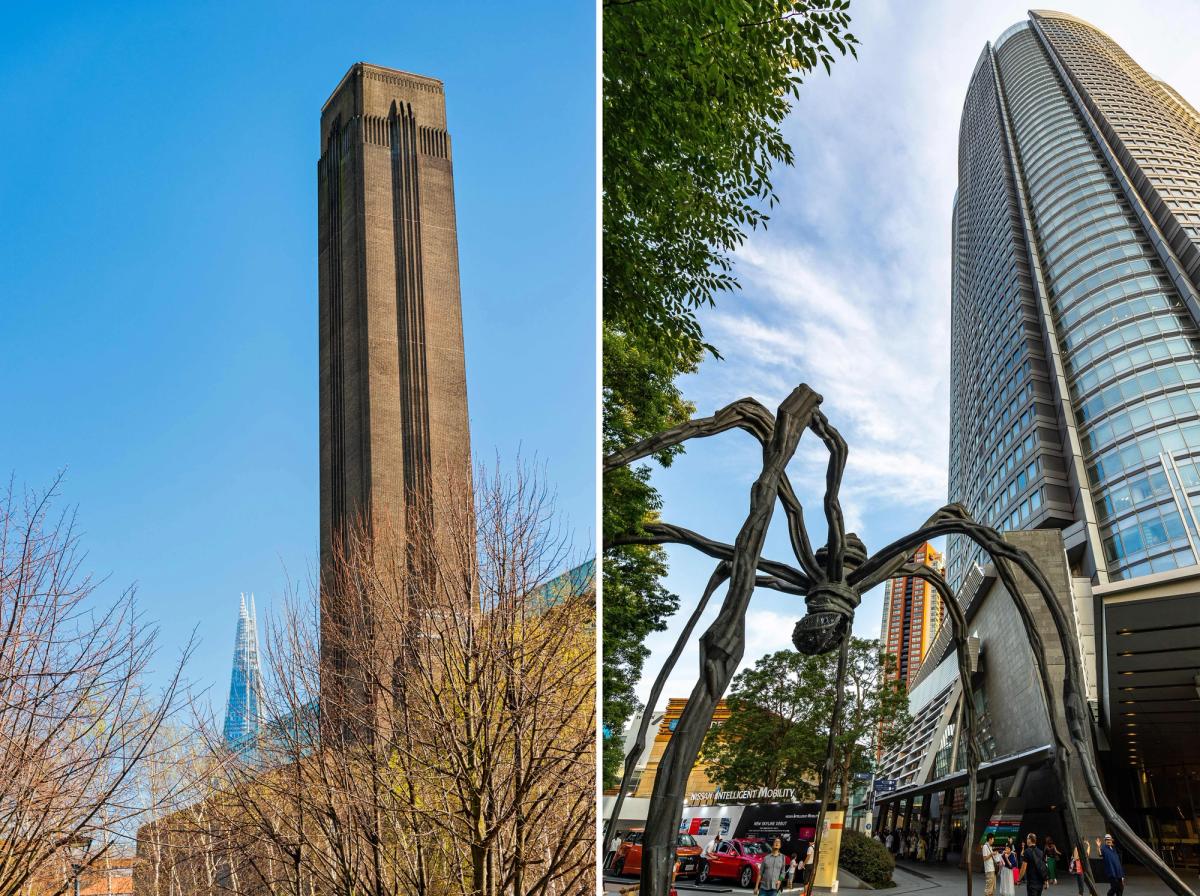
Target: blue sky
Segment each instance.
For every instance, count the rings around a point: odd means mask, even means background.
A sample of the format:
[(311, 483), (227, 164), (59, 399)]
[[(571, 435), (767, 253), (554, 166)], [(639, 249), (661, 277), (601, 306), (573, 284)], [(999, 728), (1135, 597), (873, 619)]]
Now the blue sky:
[[(1026, 16), (1027, 3), (852, 0), (852, 32), (860, 39), (859, 60), (843, 60), (808, 81), (783, 129), (796, 154), (795, 167), (777, 171), (774, 180), (780, 200), (768, 229), (754, 234), (736, 257), (743, 288), (700, 316), (706, 336), (727, 359), (708, 362), (682, 386), (703, 415), (743, 395), (754, 395), (773, 409), (794, 385), (805, 381), (825, 396), (824, 411), (849, 441), (850, 455), (841, 495), (849, 526), (874, 550), (917, 527), (946, 500), (949, 394), (950, 211), (957, 180), (957, 134), (967, 83), (985, 43)], [(664, 498), (663, 518), (731, 543), (746, 513), (750, 485), (761, 464), (761, 452), (748, 435), (732, 433), (694, 443), (685, 456), (653, 477)], [(1200, 66), (1195, 65), (1195, 34), (1200, 33), (1200, 4), (1167, 0), (1138, 5), (1108, 0), (1059, 6), (1107, 32), (1146, 68), (1200, 106)], [(791, 629), (804, 612), (803, 600), (759, 590), (748, 614), (746, 665), (768, 652), (790, 647)], [(824, 533), (820, 509), (826, 456), (807, 437), (790, 472), (819, 542)], [(684, 616), (700, 595), (714, 564), (683, 548), (672, 548), (668, 587), (681, 596)], [(678, 632), (681, 619), (646, 641), (652, 652), (638, 693), (643, 700)], [(695, 643), (680, 658), (662, 698), (687, 696), (698, 674)], [(866, 596), (856, 615), (856, 634), (879, 636), (882, 588)], [(766, 554), (788, 557), (786, 532), (776, 523)], [(697, 632), (716, 616), (716, 598)]]
[(320, 107), (351, 63), (368, 61), (444, 79), (453, 147), (473, 450), (486, 462), (535, 456), (545, 464), (582, 556), (594, 538), (595, 246), (594, 14), (589, 4), (547, 2), (510, 5), (355, 3), (352, 15), (315, 3), (76, 3), (7, 5), (0, 41), (0, 100), (7, 138), (0, 143), (0, 202), (6, 225), (0, 253), (0, 374), (8, 407), (0, 427), (0, 471), (27, 488), (43, 488), (63, 468), (62, 505), (77, 505), (87, 568), (106, 578), (101, 598), (136, 583), (142, 609), (161, 624), (165, 660), (176, 653), (194, 627), (201, 642), (190, 675), (224, 709), (240, 592), (256, 592), (260, 618), (290, 580), (307, 581), (316, 558), (318, 516), (316, 184)]

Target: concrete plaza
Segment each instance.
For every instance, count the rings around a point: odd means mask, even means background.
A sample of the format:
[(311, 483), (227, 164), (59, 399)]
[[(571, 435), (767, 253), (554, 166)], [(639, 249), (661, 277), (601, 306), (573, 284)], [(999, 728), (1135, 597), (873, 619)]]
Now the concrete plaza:
[[(965, 879), (963, 870), (943, 865), (921, 865), (903, 862), (897, 865), (893, 878), (897, 886), (884, 892), (895, 895), (923, 893), (966, 894)], [(1171, 896), (1171, 892), (1164, 883), (1140, 868), (1129, 869), (1125, 892), (1126, 896)], [(681, 895), (692, 893), (749, 893), (754, 892), (728, 883), (716, 883), (704, 887), (687, 880), (680, 880), (675, 886)], [(1058, 885), (1048, 888), (1043, 896), (1075, 896), (1077, 889), (1074, 879), (1060, 877)], [(619, 879), (605, 876), (603, 892), (616, 894), (636, 884), (636, 880), (629, 878)], [(1183, 878), (1200, 894), (1200, 880), (1193, 872)], [(983, 875), (977, 872), (973, 892), (982, 896), (984, 889)], [(843, 878), (838, 892), (858, 890)], [(1105, 894), (1108, 888), (1105, 882), (1097, 882), (1099, 894)], [(799, 886), (785, 892), (793, 894), (803, 892)], [(1016, 892), (1018, 896), (1023, 896), (1026, 888), (1019, 886)], [(826, 888), (818, 888), (813, 891), (822, 894), (831, 892)]]

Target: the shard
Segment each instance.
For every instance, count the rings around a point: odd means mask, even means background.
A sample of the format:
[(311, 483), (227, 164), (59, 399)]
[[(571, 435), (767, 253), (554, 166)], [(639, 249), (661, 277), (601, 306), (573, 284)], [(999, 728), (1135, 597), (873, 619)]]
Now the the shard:
[(262, 679), (259, 659), (256, 617), (253, 594), (247, 607), (246, 595), (242, 593), (235, 643), (230, 690), (223, 733), (227, 745), (232, 748), (241, 748), (254, 741), (261, 727), (260, 702)]

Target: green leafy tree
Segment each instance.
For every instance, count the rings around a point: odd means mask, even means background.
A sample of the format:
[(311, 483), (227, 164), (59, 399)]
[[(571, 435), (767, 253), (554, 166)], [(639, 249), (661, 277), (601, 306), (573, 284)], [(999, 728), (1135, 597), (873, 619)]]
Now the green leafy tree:
[[(731, 717), (710, 731), (701, 755), (709, 765), (709, 775), (720, 787), (735, 788), (748, 786), (795, 787), (801, 797), (816, 797), (828, 743), (829, 723), (834, 709), (837, 653), (812, 658), (788, 649), (767, 655), (736, 676), (727, 699)], [(909, 720), (905, 687), (895, 676), (895, 658), (881, 653), (878, 641), (855, 638), (851, 640), (841, 724), (836, 738), (834, 780), (843, 801), (848, 798), (853, 773), (870, 770), (876, 748), (886, 748), (894, 743)]]
[[(717, 348), (705, 342), (696, 312), (737, 286), (730, 256), (754, 227), (765, 226), (776, 198), (769, 178), (774, 165), (794, 161), (780, 128), (804, 77), (818, 66), (829, 70), (835, 53), (854, 53), (856, 40), (849, 32), (848, 0), (813, 0), (793, 3), (765, 0), (606, 0), (603, 9), (603, 444), (606, 454), (688, 418), (693, 410), (677, 386), (678, 376), (695, 371), (706, 353), (719, 357)], [(679, 601), (657, 583), (667, 568), (664, 550), (623, 548), (607, 552), (604, 565), (604, 672), (605, 786), (612, 786), (619, 761), (618, 735), (637, 705), (632, 693), (647, 652), (640, 646), (648, 633), (662, 629)], [(635, 530), (657, 512), (659, 502), (645, 466), (606, 475), (603, 494), (605, 536)], [(654, 458), (666, 466), (677, 452), (669, 450)]]

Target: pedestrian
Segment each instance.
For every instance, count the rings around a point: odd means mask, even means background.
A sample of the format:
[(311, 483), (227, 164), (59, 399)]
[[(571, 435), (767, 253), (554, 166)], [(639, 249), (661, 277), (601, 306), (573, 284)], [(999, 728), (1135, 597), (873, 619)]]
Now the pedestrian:
[(1016, 857), (1010, 842), (1005, 844), (1004, 848), (997, 857), (998, 871), (998, 891), (1001, 896), (1015, 896), (1015, 872), (1017, 868)]
[(619, 834), (615, 834), (608, 846), (608, 852), (605, 860), (604, 867), (611, 870), (617, 852), (623, 842), (622, 838)]
[(984, 877), (984, 886), (985, 896), (994, 896), (996, 881), (996, 867), (995, 856), (993, 848), (994, 834), (988, 832), (981, 847), (982, 864)]
[(885, 845), (889, 852), (894, 855), (896, 854), (895, 841), (895, 832), (889, 830), (886, 840)]
[(1058, 863), (1061, 858), (1061, 853), (1055, 845), (1052, 837), (1047, 834), (1044, 850), (1049, 873), (1049, 885), (1055, 885), (1058, 883), (1057, 878), (1057, 871)]
[[(1085, 889), (1085, 870), (1083, 865), (1083, 861), (1080, 856), (1078, 845), (1073, 850), (1069, 868), (1070, 873), (1076, 877), (1079, 896), (1083, 896)], [(1090, 843), (1084, 839), (1083, 843), (1087, 857), (1090, 861)]]
[(927, 844), (924, 835), (921, 835), (918, 841), (916, 856), (917, 861), (924, 863), (927, 858)]
[(708, 845), (705, 853), (710, 855), (715, 853), (721, 842), (720, 832), (718, 831)]
[(781, 852), (782, 841), (777, 837), (772, 843), (772, 850), (770, 854), (763, 858), (759, 868), (759, 877), (755, 892), (761, 896), (776, 896), (780, 892), (785, 871), (785, 859)]
[(786, 880), (786, 888), (791, 890), (800, 861), (800, 848), (799, 844), (789, 840), (788, 845)]
[(815, 847), (813, 842), (809, 842), (806, 851), (802, 871), (802, 883), (807, 883), (811, 875), (815, 874)]
[(1121, 860), (1114, 847), (1114, 842), (1111, 834), (1105, 834), (1103, 845), (1099, 839), (1095, 840), (1100, 851), (1109, 885), (1107, 896), (1121, 896), (1125, 888), (1125, 874)]
[(806, 846), (802, 840), (796, 844), (794, 859), (790, 875), (788, 879), (788, 888), (792, 886), (794, 881), (803, 884), (805, 880), (805, 854)]
[(1035, 833), (1029, 833), (1026, 838), (1019, 872), (1018, 881), (1025, 880), (1028, 896), (1041, 896), (1049, 879), (1049, 872), (1043, 852), (1037, 846), (1037, 838)]

